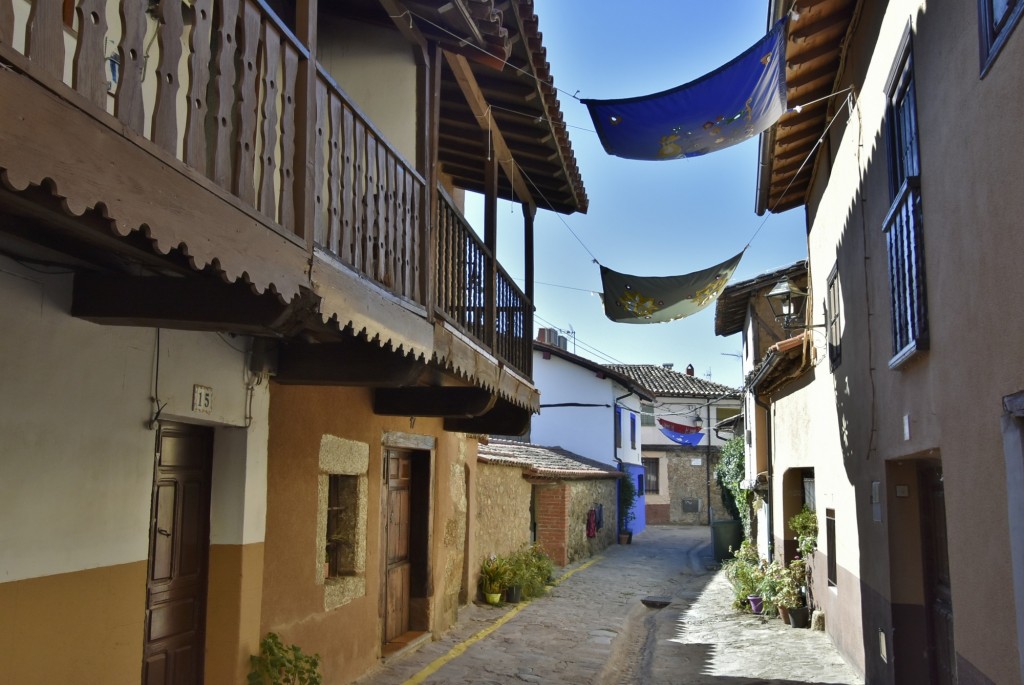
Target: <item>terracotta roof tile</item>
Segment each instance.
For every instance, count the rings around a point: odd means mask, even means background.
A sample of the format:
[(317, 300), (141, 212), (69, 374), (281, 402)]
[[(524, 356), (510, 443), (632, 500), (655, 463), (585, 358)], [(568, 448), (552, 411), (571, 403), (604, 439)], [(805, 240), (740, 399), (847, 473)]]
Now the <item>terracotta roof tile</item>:
[(606, 366), (611, 370), (629, 377), (641, 384), (659, 397), (717, 397), (721, 396), (738, 397), (740, 390), (695, 376), (691, 376), (660, 365), (652, 364), (613, 364)]

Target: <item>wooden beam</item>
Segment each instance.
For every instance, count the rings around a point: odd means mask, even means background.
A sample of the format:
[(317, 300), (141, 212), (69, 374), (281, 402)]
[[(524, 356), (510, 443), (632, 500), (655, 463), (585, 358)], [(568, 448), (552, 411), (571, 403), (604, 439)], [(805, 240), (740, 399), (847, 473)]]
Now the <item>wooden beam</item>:
[(416, 52), (417, 67), (427, 65), (428, 47), (427, 41), (414, 22), (412, 14), (405, 5), (397, 0), (377, 0), (387, 13), (398, 30), (406, 40), (419, 48)]
[(373, 405), (375, 414), (387, 416), (407, 416), (461, 418), (473, 418), (486, 413), (494, 407), (497, 396), (482, 388), (472, 387), (406, 387), (408, 388), (377, 389), (374, 393)]
[(517, 196), (522, 202), (533, 202), (532, 194), (518, 169), (514, 158), (502, 134), (486, 100), (465, 57), (446, 51), (444, 56), (455, 77), (457, 82), (481, 129), (490, 132), (497, 159), (506, 175), (511, 181)]
[(331, 343), (288, 342), (280, 346), (276, 381), (285, 384), (308, 385), (329, 385), (375, 387), (400, 387), (413, 385), (427, 368), (426, 363), (411, 356), (399, 353), (362, 338), (352, 337), (347, 340)]
[(506, 435), (524, 435), (530, 426), (531, 412), (499, 397), (493, 409), (480, 416), (471, 418), (446, 418), (443, 425), (445, 431), (481, 434)]
[(242, 283), (226, 284), (218, 280), (206, 278), (140, 277), (78, 273), (74, 278), (71, 312), (72, 316), (99, 324), (111, 325), (157, 327), (181, 330), (226, 332), (261, 335), (293, 335), (317, 323), (319, 297), (306, 289), (292, 303), (284, 304), (274, 295), (256, 295), (250, 285)]

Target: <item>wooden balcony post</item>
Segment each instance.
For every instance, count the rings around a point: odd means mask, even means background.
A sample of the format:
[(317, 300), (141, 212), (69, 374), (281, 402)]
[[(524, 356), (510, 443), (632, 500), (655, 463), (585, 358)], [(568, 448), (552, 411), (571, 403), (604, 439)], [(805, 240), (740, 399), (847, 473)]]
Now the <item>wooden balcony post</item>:
[(484, 241), (487, 252), (485, 279), (485, 327), (484, 332), (486, 344), (493, 346), (495, 342), (496, 326), (496, 295), (497, 273), (496, 243), (497, 225), (498, 182), (499, 168), (498, 157), (489, 137), (488, 139), (488, 157), (485, 163)]
[(296, 0), (296, 36), (309, 50), (309, 58), (299, 65), (296, 94), (296, 148), (295, 152), (296, 222), (296, 234), (304, 238), (308, 249), (312, 252), (314, 241), (314, 228), (316, 209), (315, 196), (318, 191), (315, 181), (315, 162), (317, 134), (317, 70), (316, 65), (318, 0)]
[(426, 127), (421, 171), (426, 181), (425, 204), (420, 229), (422, 233), (422, 263), (420, 268), (422, 293), (427, 306), (428, 318), (433, 321), (435, 308), (438, 304), (438, 285), (435, 277), (440, 251), (437, 237), (440, 233), (438, 223), (440, 208), (437, 167), (438, 163), (441, 82), (443, 55), (440, 45), (435, 43), (430, 46), (424, 71), (426, 82), (424, 107), (426, 111), (424, 123)]
[(534, 222), (537, 209), (536, 205), (524, 201), (522, 208), (524, 219), (524, 293), (529, 301), (531, 309), (534, 301), (534, 268), (535, 264), (534, 251)]

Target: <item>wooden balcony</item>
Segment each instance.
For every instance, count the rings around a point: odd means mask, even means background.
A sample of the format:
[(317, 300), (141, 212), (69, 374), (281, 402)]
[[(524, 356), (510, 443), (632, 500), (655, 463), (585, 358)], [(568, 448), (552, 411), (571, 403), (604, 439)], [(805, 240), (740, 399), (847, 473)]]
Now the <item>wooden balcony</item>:
[[(31, 217), (39, 232), (27, 228), (19, 238), (67, 251), (70, 245), (90, 245), (90, 256), (108, 249), (125, 253), (173, 285), (202, 273), (274, 300), (291, 323), (282, 329), (270, 307), (259, 322), (237, 323), (238, 331), (288, 336), (311, 320), (294, 317), (296, 308), (315, 311), (315, 337), (346, 330), (384, 348), (449, 368), (526, 406), (537, 400), (529, 384), (532, 307), (437, 184), (427, 155), (417, 165), (403, 158), (264, 0), (151, 0), (76, 0), (72, 17), (55, 1), (0, 0), (0, 209), (5, 216)], [(160, 316), (126, 318), (155, 326)], [(216, 314), (205, 323), (188, 326), (216, 329)], [(504, 381), (504, 368), (520, 379)]]

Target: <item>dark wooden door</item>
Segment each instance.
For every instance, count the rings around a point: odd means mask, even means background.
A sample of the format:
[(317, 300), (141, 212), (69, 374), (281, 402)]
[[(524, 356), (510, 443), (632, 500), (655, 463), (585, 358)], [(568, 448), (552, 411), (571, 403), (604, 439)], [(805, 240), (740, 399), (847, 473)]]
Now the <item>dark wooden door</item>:
[(210, 474), (212, 458), (212, 430), (180, 424), (162, 423), (159, 429), (151, 518), (144, 653), (143, 685), (195, 685), (203, 682), (210, 495)]
[(953, 619), (944, 498), (944, 489), (941, 465), (927, 465), (919, 468), (922, 510), (922, 537), (925, 567), (925, 587), (926, 609), (929, 625), (929, 656), (932, 672), (932, 682), (944, 685), (957, 683), (953, 634)]
[(400, 450), (388, 449), (384, 452), (388, 463), (388, 478), (386, 536), (387, 541), (384, 639), (386, 643), (409, 631), (410, 561), (410, 513), (412, 472), (411, 453)]

